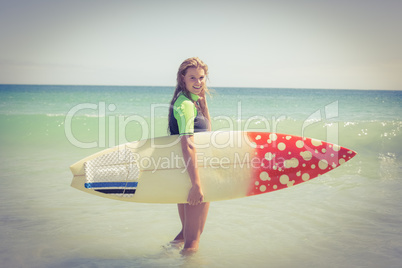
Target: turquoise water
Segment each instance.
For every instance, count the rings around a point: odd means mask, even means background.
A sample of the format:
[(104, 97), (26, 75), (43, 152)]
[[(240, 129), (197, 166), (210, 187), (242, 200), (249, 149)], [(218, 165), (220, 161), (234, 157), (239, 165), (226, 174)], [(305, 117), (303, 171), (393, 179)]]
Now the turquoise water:
[(167, 134), (167, 111), (173, 88), (167, 87), (58, 86), (18, 85), (0, 85), (0, 203), (0, 256), (3, 267), (242, 267), (398, 267), (402, 260), (402, 184), (400, 175), (402, 170), (402, 91), (396, 91), (224, 88), (216, 88), (209, 103), (214, 130), (260, 130), (301, 135), (326, 140), (357, 151), (356, 157), (336, 170), (296, 187), (260, 196), (212, 203), (205, 230), (198, 253), (190, 257), (182, 257), (178, 250), (167, 245), (180, 229), (176, 205), (156, 205), (119, 202), (85, 194), (69, 186), (72, 177), (68, 167), (73, 163), (90, 154), (120, 143)]

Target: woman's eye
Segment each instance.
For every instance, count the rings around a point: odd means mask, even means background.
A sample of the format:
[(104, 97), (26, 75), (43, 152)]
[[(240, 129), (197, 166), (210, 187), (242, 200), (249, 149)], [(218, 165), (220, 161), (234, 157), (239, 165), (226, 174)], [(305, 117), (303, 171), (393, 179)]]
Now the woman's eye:
[[(191, 80), (197, 80), (197, 78), (195, 77), (190, 77)], [(205, 77), (200, 77), (199, 80), (204, 80)]]

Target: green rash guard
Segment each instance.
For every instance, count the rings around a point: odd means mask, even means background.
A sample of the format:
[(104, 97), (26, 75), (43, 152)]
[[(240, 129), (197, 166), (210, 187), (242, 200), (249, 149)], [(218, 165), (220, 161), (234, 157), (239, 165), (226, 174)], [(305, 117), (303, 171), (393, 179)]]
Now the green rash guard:
[(198, 100), (200, 96), (190, 93), (193, 101), (187, 98), (184, 94), (180, 94), (174, 104), (173, 111), (175, 119), (177, 120), (179, 131), (180, 136), (187, 135), (194, 135), (194, 121), (198, 113), (196, 107), (193, 102)]

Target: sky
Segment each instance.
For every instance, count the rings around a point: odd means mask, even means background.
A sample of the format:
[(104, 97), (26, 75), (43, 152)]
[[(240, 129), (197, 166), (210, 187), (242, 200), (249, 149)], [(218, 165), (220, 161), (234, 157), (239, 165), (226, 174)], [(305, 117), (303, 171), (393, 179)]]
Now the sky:
[(402, 90), (402, 0), (268, 0), (264, 1), (248, 0), (159, 1), (115, 0), (0, 0), (0, 84), (122, 85), (175, 86), (178, 67), (187, 58), (197, 56), (209, 66), (209, 87), (317, 88), (324, 89), (371, 89)]

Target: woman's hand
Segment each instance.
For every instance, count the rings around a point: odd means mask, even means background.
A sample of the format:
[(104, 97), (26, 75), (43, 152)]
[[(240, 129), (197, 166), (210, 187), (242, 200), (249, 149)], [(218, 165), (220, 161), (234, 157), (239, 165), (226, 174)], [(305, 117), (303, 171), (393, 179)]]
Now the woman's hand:
[(199, 97), (198, 102), (201, 108), (204, 109), (206, 106), (207, 108), (207, 102), (205, 92), (206, 94), (205, 90), (202, 90), (200, 94), (198, 95)]
[(202, 191), (201, 186), (197, 185), (193, 185), (190, 190), (189, 193), (188, 198), (187, 200), (190, 205), (197, 205), (202, 203), (204, 199), (204, 196)]
[(207, 120), (208, 124), (208, 131), (211, 131), (211, 123), (210, 125), (211, 120), (209, 114), (208, 108), (207, 101), (205, 93), (206, 93), (205, 90), (202, 90), (200, 94), (198, 95), (199, 97), (198, 101), (199, 107), (197, 107), (197, 109), (200, 108), (204, 116)]

